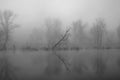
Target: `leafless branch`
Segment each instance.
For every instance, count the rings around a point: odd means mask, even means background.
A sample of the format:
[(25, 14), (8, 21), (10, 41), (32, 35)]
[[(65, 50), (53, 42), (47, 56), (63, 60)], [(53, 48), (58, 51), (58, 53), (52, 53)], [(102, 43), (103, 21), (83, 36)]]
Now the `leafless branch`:
[(68, 34), (69, 30), (70, 32), (71, 26), (65, 33), (61, 39), (51, 48), (54, 49), (65, 39), (65, 38)]
[(67, 71), (71, 72), (70, 67), (69, 69), (68, 63), (66, 63), (64, 59), (60, 56), (56, 54), (56, 48), (60, 43), (61, 45), (62, 40), (63, 42), (64, 40), (68, 34), (69, 30), (70, 32), (71, 27), (67, 30), (66, 30), (65, 34), (63, 36), (52, 48), (54, 55), (58, 57), (64, 65)]

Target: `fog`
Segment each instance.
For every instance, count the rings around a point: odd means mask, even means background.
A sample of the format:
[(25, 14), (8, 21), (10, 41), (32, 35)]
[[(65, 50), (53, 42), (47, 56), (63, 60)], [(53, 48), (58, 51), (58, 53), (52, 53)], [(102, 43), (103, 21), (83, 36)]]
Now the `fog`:
[[(41, 26), (46, 18), (50, 17), (51, 18), (58, 18), (63, 22), (65, 26), (69, 24), (71, 24), (72, 21), (75, 21), (79, 19), (83, 20), (85, 22), (89, 22), (87, 23), (92, 24), (95, 20), (96, 18), (100, 17), (104, 18), (109, 29), (112, 29), (118, 26), (120, 21), (120, 8), (119, 10), (120, 4), (119, 6), (120, 0), (0, 0), (0, 9), (2, 10), (9, 9), (13, 11), (13, 12), (17, 14), (16, 23), (20, 24), (21, 27), (17, 30), (16, 28), (15, 33), (15, 37), (18, 37), (15, 39), (19, 39), (17, 41), (22, 38), (23, 39), (18, 42), (20, 42), (24, 41), (29, 36), (27, 35), (31, 32), (32, 28), (37, 27), (43, 28), (43, 26)], [(21, 36), (26, 36), (26, 38)]]
[(120, 80), (120, 22), (120, 0), (0, 0), (0, 80), (116, 80)]

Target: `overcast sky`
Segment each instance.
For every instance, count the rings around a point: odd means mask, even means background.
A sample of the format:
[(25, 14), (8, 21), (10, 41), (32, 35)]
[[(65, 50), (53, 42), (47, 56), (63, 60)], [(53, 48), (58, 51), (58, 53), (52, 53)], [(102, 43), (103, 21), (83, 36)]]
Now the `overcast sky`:
[(39, 26), (45, 18), (49, 17), (54, 18), (52, 17), (59, 18), (65, 23), (68, 24), (73, 21), (75, 21), (79, 19), (81, 19), (85, 22), (87, 22), (91, 23), (95, 21), (95, 18), (101, 17), (105, 19), (107, 24), (109, 28), (112, 28), (118, 26), (119, 23), (120, 25), (120, 0), (0, 0), (0, 9), (5, 10), (3, 9), (8, 9), (12, 10), (18, 15), (17, 19), (16, 19), (18, 23), (22, 26), (20, 31), (19, 31), (20, 33), (22, 29), (22, 34), (20, 35), (26, 34), (27, 36), (27, 34), (31, 28), (35, 26)]

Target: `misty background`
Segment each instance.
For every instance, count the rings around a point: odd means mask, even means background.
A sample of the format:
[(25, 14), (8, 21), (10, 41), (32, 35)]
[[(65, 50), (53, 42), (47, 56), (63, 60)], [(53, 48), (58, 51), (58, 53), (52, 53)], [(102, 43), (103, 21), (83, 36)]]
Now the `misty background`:
[(118, 0), (0, 0), (0, 80), (44, 80), (83, 80), (81, 79), (88, 80), (116, 80), (116, 79), (120, 80), (120, 40), (120, 1)]
[(22, 43), (24, 44), (28, 40), (31, 33), (32, 33), (33, 29), (37, 27), (38, 28), (43, 31), (45, 30), (44, 23), (45, 19), (50, 18), (56, 18), (61, 20), (63, 24), (62, 29), (65, 29), (67, 25), (68, 26), (72, 24), (72, 22), (79, 20), (82, 20), (84, 24), (85, 23), (88, 23), (88, 27), (91, 27), (95, 21), (95, 19), (100, 17), (104, 19), (105, 19), (105, 23), (107, 24), (107, 29), (108, 29), (116, 34), (114, 30), (115, 29), (119, 26), (120, 18), (120, 8), (119, 10), (120, 4), (119, 6), (120, 1), (118, 0), (0, 0), (0, 9), (3, 10), (12, 10), (17, 16), (15, 20), (15, 23), (19, 24), (22, 27), (17, 28), (14, 32), (14, 40), (15, 42), (20, 44)]

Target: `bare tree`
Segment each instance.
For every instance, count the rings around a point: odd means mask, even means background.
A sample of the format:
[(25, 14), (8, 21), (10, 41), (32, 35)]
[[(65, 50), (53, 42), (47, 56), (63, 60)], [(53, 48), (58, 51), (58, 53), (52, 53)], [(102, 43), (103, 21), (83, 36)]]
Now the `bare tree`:
[(9, 58), (7, 54), (8, 53), (6, 49), (7, 49), (8, 43), (8, 42), (10, 39), (10, 34), (11, 30), (19, 26), (17, 26), (17, 25), (13, 23), (13, 21), (15, 17), (15, 16), (12, 11), (7, 10), (5, 11), (0, 11), (0, 22), (1, 30), (1, 34), (2, 38), (1, 36), (2, 43), (1, 41), (2, 45), (0, 46), (2, 46), (2, 50), (5, 50), (1, 53), (3, 53), (1, 58), (0, 59), (0, 80), (17, 80), (15, 79), (16, 77), (14, 73), (15, 68), (11, 64), (9, 60)]
[(9, 10), (4, 10), (6, 11), (0, 11), (0, 25), (4, 34), (3, 33), (4, 37), (4, 41), (2, 49), (7, 49), (8, 42), (10, 39), (10, 34), (11, 30), (12, 30), (17, 27), (19, 26), (16, 24), (14, 24), (14, 20), (16, 16), (13, 12)]
[(102, 53), (101, 49), (103, 48), (103, 43), (102, 45), (103, 41), (103, 37), (106, 30), (105, 25), (106, 27), (104, 20), (100, 18), (96, 20), (96, 22), (91, 30), (92, 36), (93, 34), (93, 39), (95, 43), (95, 49), (97, 49), (97, 57), (96, 57), (94, 65), (96, 69), (96, 74), (102, 75), (104, 73), (105, 67), (105, 62), (104, 62), (102, 57)]
[[(119, 40), (118, 41), (120, 45), (120, 24), (117, 28), (117, 35)], [(119, 47), (120, 47), (120, 46), (119, 45)]]
[(86, 44), (88, 39), (87, 38), (85, 31), (85, 29), (87, 25), (88, 24), (82, 24), (84, 23), (80, 20), (79, 20), (75, 22), (73, 22), (72, 27), (73, 25), (72, 33), (72, 37), (74, 46), (78, 47), (82, 47), (80, 48), (85, 47), (85, 43)]
[[(51, 51), (53, 56), (57, 56), (55, 57), (59, 59), (57, 60), (59, 61), (56, 60), (54, 60), (55, 64), (52, 62), (56, 67), (57, 64), (60, 68), (61, 64), (60, 66), (59, 62), (57, 61), (63, 62), (61, 63), (63, 63), (67, 71), (71, 71), (70, 70), (68, 66), (69, 63), (68, 63), (62, 55), (58, 54), (57, 50), (58, 52), (58, 49), (62, 48), (61, 47), (64, 43), (65, 42), (67, 41), (69, 35), (70, 27), (69, 29), (64, 32), (66, 33), (62, 33), (61, 29), (62, 25), (60, 21), (61, 20), (53, 20), (53, 21), (49, 19), (50, 20), (47, 20), (45, 24), (46, 24), (47, 30), (47, 34), (48, 46)], [(50, 65), (51, 65), (51, 64), (49, 61)], [(49, 56), (48, 57), (49, 59)]]
[(1, 45), (0, 50), (2, 46), (2, 45), (3, 41), (2, 43), (3, 39), (2, 41), (3, 37), (3, 33), (4, 34), (2, 30), (0, 28), (0, 47)]
[(96, 22), (91, 30), (91, 34), (93, 35), (93, 40), (96, 48), (102, 48), (103, 46), (102, 42), (103, 44), (103, 38), (106, 31), (105, 25), (106, 26), (103, 20), (104, 19), (99, 18), (101, 19), (97, 19)]

